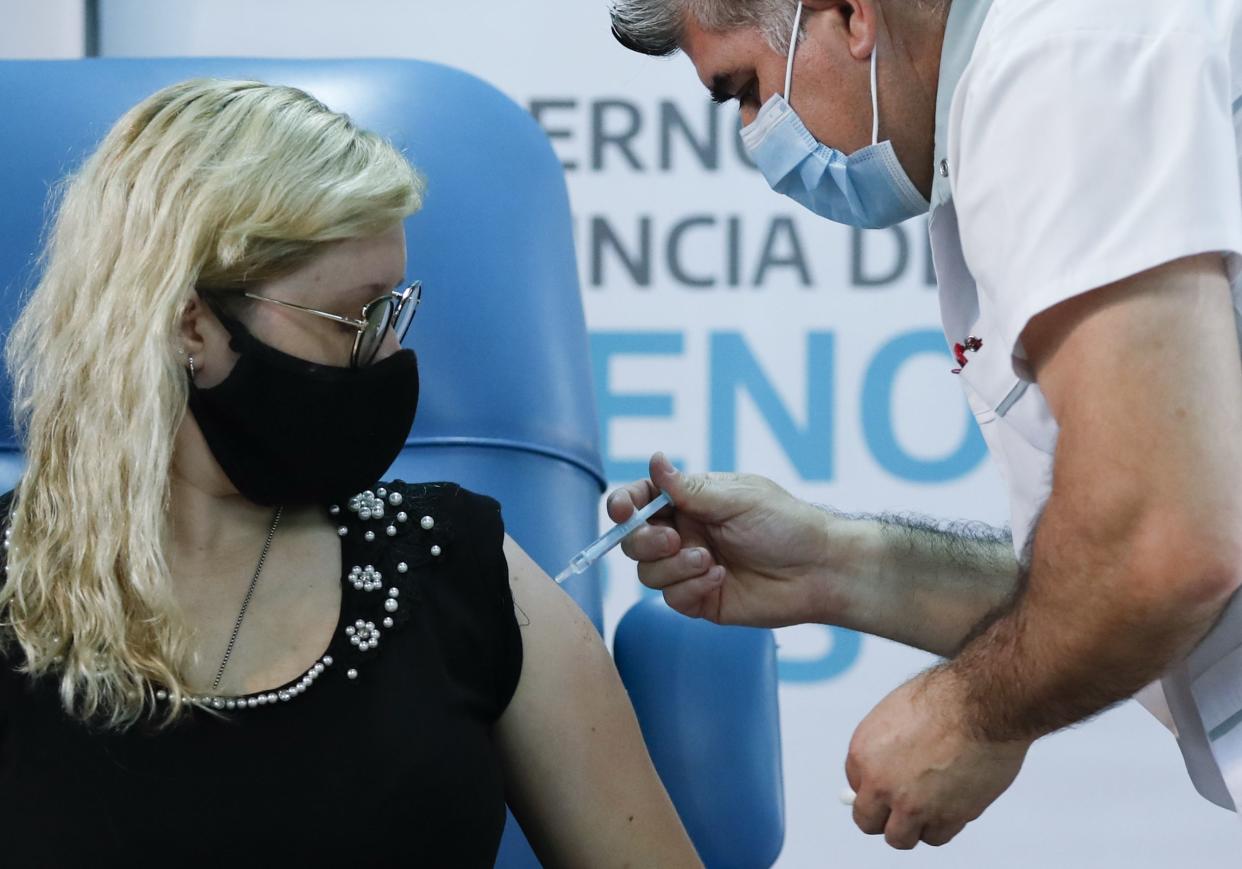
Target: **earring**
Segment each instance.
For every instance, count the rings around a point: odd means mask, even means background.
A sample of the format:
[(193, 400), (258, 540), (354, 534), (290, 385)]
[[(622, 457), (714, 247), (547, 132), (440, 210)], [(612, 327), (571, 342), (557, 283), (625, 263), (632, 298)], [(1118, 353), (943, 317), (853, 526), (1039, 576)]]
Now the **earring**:
[(196, 372), (194, 358), (191, 354), (188, 358), (188, 366), (190, 375), (192, 382), (196, 377)]

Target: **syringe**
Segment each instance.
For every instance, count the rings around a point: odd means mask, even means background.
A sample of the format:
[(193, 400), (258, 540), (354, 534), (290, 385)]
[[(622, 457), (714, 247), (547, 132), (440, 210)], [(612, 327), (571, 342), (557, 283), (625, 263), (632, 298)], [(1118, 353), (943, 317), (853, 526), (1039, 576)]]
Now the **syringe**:
[(673, 499), (663, 490), (653, 501), (638, 511), (628, 520), (610, 530), (572, 558), (568, 567), (555, 578), (556, 584), (562, 584), (571, 577), (583, 573), (610, 550), (662, 508), (671, 504)]

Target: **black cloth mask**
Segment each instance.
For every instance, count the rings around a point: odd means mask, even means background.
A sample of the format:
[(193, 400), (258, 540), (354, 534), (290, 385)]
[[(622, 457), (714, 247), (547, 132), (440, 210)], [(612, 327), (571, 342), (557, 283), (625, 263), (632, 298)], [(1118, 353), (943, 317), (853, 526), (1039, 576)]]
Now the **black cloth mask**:
[(419, 393), (418, 361), (413, 351), (406, 348), (376, 363), (357, 369), (316, 364), (284, 353), (258, 340), (239, 322), (229, 317), (220, 318), (232, 337), (231, 346), (240, 355), (231, 373), (215, 387), (200, 388), (190, 381), (189, 407), (218, 463), (241, 495), (262, 506), (336, 503), (374, 485), (403, 449), (415, 416)]

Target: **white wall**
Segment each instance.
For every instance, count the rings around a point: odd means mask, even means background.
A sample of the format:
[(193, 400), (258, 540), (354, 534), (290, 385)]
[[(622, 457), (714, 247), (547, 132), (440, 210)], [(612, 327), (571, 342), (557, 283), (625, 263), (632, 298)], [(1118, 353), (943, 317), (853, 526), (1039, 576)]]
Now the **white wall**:
[[(885, 286), (869, 288), (852, 279), (853, 237), (774, 196), (732, 150), (731, 122), (723, 115), (719, 166), (704, 167), (679, 140), (666, 170), (660, 166), (659, 118), (665, 104), (702, 127), (708, 116), (702, 91), (685, 60), (656, 61), (624, 53), (609, 38), (605, 0), (542, 0), (520, 4), (478, 0), (212, 0), (103, 0), (101, 53), (118, 55), (380, 56), (429, 58), (466, 69), (492, 81), (524, 105), (543, 98), (567, 103), (545, 113), (544, 126), (562, 131), (554, 143), (565, 161), (577, 222), (587, 319), (592, 332), (670, 333), (680, 348), (669, 354), (635, 353), (613, 356), (606, 388), (615, 393), (658, 393), (668, 398), (668, 413), (647, 418), (619, 416), (609, 424), (612, 463), (664, 448), (699, 470), (722, 462), (721, 444), (736, 434), (737, 467), (769, 474), (802, 496), (853, 510), (903, 509), (1002, 523), (1007, 512), (1003, 490), (990, 463), (969, 464), (936, 483), (914, 481), (883, 462), (865, 419), (886, 395), (870, 390), (868, 374), (881, 347), (905, 333), (939, 328), (935, 297), (924, 281), (926, 255), (919, 221), (905, 228), (910, 266)], [(1150, 869), (1238, 865), (1242, 838), (1237, 819), (1196, 797), (1171, 738), (1133, 704), (1038, 744), (1013, 790), (950, 847), (899, 855), (857, 832), (836, 797), (843, 784), (842, 761), (853, 727), (888, 690), (929, 661), (922, 655), (868, 638), (839, 668), (831, 665), (833, 650), (847, 651), (848, 639), (808, 627), (782, 632), (782, 706), (789, 826), (782, 866), (955, 867)], [(712, 334), (724, 331), (741, 334), (797, 426), (807, 426), (807, 381), (816, 397), (834, 389), (830, 442), (835, 467), (828, 476), (798, 466), (753, 399), (744, 396), (726, 419), (711, 383), (731, 370), (712, 357)], [(892, 428), (902, 449), (917, 461), (942, 456), (971, 435), (962, 398), (945, 359), (924, 355), (912, 358), (892, 383)], [(679, 265), (717, 278), (717, 287), (696, 290), (658, 264), (649, 287), (638, 288), (611, 256), (601, 281), (592, 280), (590, 246), (592, 218), (601, 218), (631, 245), (643, 218), (650, 218), (658, 251), (670, 241), (673, 225), (695, 215), (713, 220), (686, 234)], [(773, 268), (758, 287), (749, 280), (773, 221), (786, 220), (800, 238), (813, 279), (808, 289), (790, 268)], [(626, 102), (644, 125), (632, 142), (639, 169), (614, 148), (592, 165), (593, 113), (615, 126), (631, 109), (599, 109), (607, 99)], [(609, 623), (639, 594), (630, 564), (610, 561)], [(864, 238), (868, 271), (895, 261), (895, 235), (880, 233)], [(835, 365), (808, 368), (808, 347), (823, 332), (835, 336)], [(731, 225), (737, 227), (744, 286), (727, 288)]]
[(85, 39), (83, 0), (0, 0), (0, 59), (37, 59), (82, 57)]

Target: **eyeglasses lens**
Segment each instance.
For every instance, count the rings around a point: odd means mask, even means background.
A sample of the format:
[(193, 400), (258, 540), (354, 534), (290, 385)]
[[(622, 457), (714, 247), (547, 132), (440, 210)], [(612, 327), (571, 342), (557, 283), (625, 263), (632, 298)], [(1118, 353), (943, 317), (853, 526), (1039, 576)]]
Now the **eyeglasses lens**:
[(366, 310), (366, 326), (360, 334), (355, 355), (355, 365), (359, 367), (371, 364), (383, 343), (388, 327), (391, 322), (394, 303), (392, 299), (374, 301)]

